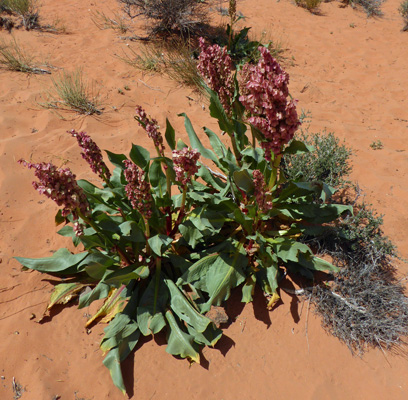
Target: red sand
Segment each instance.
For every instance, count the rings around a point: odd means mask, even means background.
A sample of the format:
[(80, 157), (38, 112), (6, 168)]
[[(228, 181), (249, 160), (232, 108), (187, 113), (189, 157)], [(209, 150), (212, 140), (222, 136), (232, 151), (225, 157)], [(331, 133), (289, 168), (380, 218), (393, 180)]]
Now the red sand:
[[(52, 90), (51, 76), (27, 76), (20, 73), (4, 71), (0, 72), (0, 229), (1, 245), (0, 252), (2, 277), (0, 287), (0, 399), (13, 399), (13, 377), (25, 390), (21, 399), (35, 400), (54, 399), (58, 394), (62, 400), (74, 399), (95, 400), (124, 398), (111, 382), (108, 371), (102, 364), (103, 355), (99, 349), (103, 326), (94, 327), (88, 335), (84, 327), (88, 310), (79, 310), (74, 306), (64, 308), (47, 323), (38, 324), (53, 286), (39, 273), (22, 272), (14, 256), (41, 257), (68, 244), (67, 240), (57, 236), (53, 222), (56, 206), (31, 188), (32, 173), (15, 163), (19, 159), (52, 161), (58, 165), (65, 163), (75, 171), (80, 178), (95, 179), (80, 156), (76, 145), (65, 131), (73, 128), (87, 131), (102, 148), (117, 152), (127, 152), (132, 142), (151, 146), (133, 119), (134, 105), (140, 104), (163, 125), (167, 116), (178, 129), (181, 137), (185, 136), (178, 113), (187, 112), (197, 129), (204, 125), (215, 127), (198, 95), (162, 77), (142, 74), (114, 56), (126, 50), (127, 45), (113, 30), (99, 30), (91, 20), (91, 11), (101, 10), (111, 16), (120, 9), (114, 0), (88, 1), (62, 1), (43, 0), (40, 15), (45, 23), (52, 23), (58, 18), (62, 19), (69, 33), (64, 35), (14, 30), (13, 34), (27, 50), (53, 65), (70, 72), (81, 66), (86, 76), (95, 81), (106, 111), (99, 117), (81, 117), (71, 113), (62, 113), (65, 119), (38, 105), (47, 90)], [(247, 0), (238, 3), (238, 8), (247, 18), (244, 24), (269, 32), (274, 39), (281, 39), (287, 49), (285, 65), (291, 77), (290, 91), (299, 101), (299, 109), (310, 110), (313, 116), (310, 131), (331, 130), (353, 148), (353, 176), (379, 213), (384, 213), (384, 231), (398, 247), (402, 257), (408, 258), (407, 136), (408, 132), (407, 92), (408, 82), (408, 33), (400, 32), (403, 22), (397, 11), (400, 0), (389, 0), (383, 5), (384, 17), (367, 19), (365, 12), (341, 7), (339, 1), (321, 5), (322, 16), (311, 14), (288, 1)], [(296, 321), (290, 310), (290, 297), (283, 295), (283, 304), (271, 313), (265, 311), (263, 296), (258, 294), (254, 304), (241, 308), (238, 297), (229, 306), (229, 311), (238, 312), (236, 320), (225, 332), (225, 336), (214, 349), (205, 349), (202, 365), (191, 365), (167, 354), (161, 338), (146, 341), (124, 365), (126, 380), (133, 399), (325, 399), (407, 399), (408, 365), (406, 358), (372, 350), (361, 359), (352, 356), (347, 348), (321, 328), (320, 320), (299, 303), (300, 320)], [(378, 139), (384, 144), (383, 150), (373, 150), (369, 145)], [(408, 273), (408, 265), (399, 262), (400, 274)], [(0, 30), (0, 39), (12, 39), (7, 32)], [(126, 85), (131, 88), (122, 95), (117, 92)], [(135, 50), (140, 44), (129, 43)]]

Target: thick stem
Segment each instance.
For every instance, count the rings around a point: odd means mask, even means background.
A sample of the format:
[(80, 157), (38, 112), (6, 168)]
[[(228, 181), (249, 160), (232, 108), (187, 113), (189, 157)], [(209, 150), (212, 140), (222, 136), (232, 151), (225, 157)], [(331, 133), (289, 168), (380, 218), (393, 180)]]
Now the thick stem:
[(156, 270), (154, 298), (153, 311), (153, 316), (156, 312), (157, 302), (158, 292), (160, 284), (161, 266), (161, 259), (162, 258), (158, 257), (156, 259)]
[(241, 155), (238, 149), (235, 138), (234, 134), (231, 134), (230, 136), (233, 150), (235, 157), (239, 166), (241, 167)]
[(272, 172), (268, 186), (269, 190), (271, 190), (275, 185), (276, 184), (279, 172), (279, 167), (281, 160), (282, 156), (281, 154), (277, 156), (275, 155), (274, 159), (272, 163)]

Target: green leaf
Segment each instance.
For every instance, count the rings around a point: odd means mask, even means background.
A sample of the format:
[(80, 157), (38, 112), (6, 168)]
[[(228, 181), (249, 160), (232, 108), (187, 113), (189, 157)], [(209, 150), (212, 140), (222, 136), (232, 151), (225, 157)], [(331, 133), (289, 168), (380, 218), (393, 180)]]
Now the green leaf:
[(183, 358), (187, 358), (195, 362), (199, 363), (200, 359), (199, 354), (193, 346), (194, 338), (190, 335), (182, 330), (178, 324), (174, 316), (170, 310), (168, 310), (165, 315), (170, 327), (170, 331), (168, 339), (168, 344), (166, 348), (166, 352), (173, 355), (178, 355)]
[(156, 193), (159, 197), (163, 197), (166, 193), (167, 187), (167, 183), (166, 176), (163, 172), (162, 169), (162, 165), (161, 163), (157, 158), (152, 164), (150, 168), (149, 173), (150, 182), (153, 188), (154, 190), (155, 188)]
[(84, 252), (77, 254), (73, 254), (65, 248), (61, 248), (54, 253), (51, 257), (39, 258), (34, 258), (14, 257), (19, 262), (26, 268), (36, 270), (44, 273), (48, 273), (52, 274), (61, 275), (73, 274), (79, 272), (77, 267), (79, 263), (87, 257), (89, 253), (88, 252)]
[(250, 175), (246, 169), (243, 170), (234, 172), (233, 175), (234, 180), (237, 186), (247, 194), (249, 195), (253, 193), (254, 189), (253, 177)]
[(220, 158), (224, 157), (227, 152), (227, 148), (226, 147), (215, 133), (209, 129), (205, 127), (204, 126), (204, 131), (209, 139), (211, 145), (214, 150), (215, 154)]
[(104, 278), (104, 282), (112, 286), (117, 287), (123, 284), (127, 285), (131, 280), (136, 279), (145, 279), (149, 274), (149, 268), (146, 266), (136, 267), (132, 264), (131, 266), (125, 267), (107, 274)]
[(165, 282), (170, 292), (170, 306), (180, 319), (184, 321), (191, 326), (198, 332), (201, 333), (205, 331), (207, 327), (211, 322), (211, 320), (201, 314), (195, 309), (176, 285), (170, 279), (166, 279)]
[(109, 370), (113, 383), (121, 390), (124, 395), (126, 395), (126, 388), (124, 384), (120, 363), (120, 354), (119, 349), (116, 347), (109, 351), (109, 352), (103, 361), (103, 363)]
[(242, 288), (242, 302), (247, 303), (252, 302), (256, 283), (256, 278), (255, 274), (250, 274), (252, 275), (248, 276)]
[(166, 235), (162, 234), (158, 234), (148, 239), (148, 243), (151, 249), (157, 256), (161, 257), (167, 250), (170, 246), (173, 240), (172, 238)]
[(136, 222), (132, 221), (126, 221), (119, 225), (119, 228), (123, 238), (132, 242), (139, 243), (145, 243), (146, 239), (144, 234), (143, 232)]
[(216, 155), (210, 150), (205, 148), (202, 144), (200, 140), (195, 132), (190, 120), (185, 113), (181, 113), (183, 114), (179, 114), (179, 116), (183, 116), (185, 119), (185, 125), (186, 131), (189, 137), (191, 147), (198, 150), (202, 156), (213, 161), (216, 165), (219, 165), (219, 161)]
[(210, 90), (210, 104), (209, 108), (211, 117), (216, 118), (218, 122), (219, 128), (223, 131), (227, 132), (229, 134), (234, 134), (234, 127), (233, 125), (227, 116), (218, 96), (214, 91)]
[(86, 293), (81, 294), (79, 298), (79, 303), (78, 308), (80, 309), (89, 306), (93, 301), (105, 298), (108, 296), (109, 292), (110, 289), (108, 285), (103, 282), (99, 282), (96, 287), (92, 290)]
[(127, 157), (123, 154), (116, 154), (111, 152), (107, 150), (104, 151), (108, 154), (108, 158), (112, 164), (121, 169), (124, 169), (123, 161), (127, 159)]
[(173, 150), (176, 148), (175, 131), (174, 129), (167, 118), (166, 119), (166, 125), (165, 138), (171, 150)]
[(190, 267), (189, 268), (178, 281), (177, 284), (179, 285), (182, 283), (188, 283), (192, 284), (196, 288), (208, 292), (206, 281), (207, 274), (211, 266), (212, 266), (219, 256), (218, 254), (213, 254), (201, 258)]
[(283, 154), (286, 155), (290, 154), (293, 155), (298, 154), (302, 154), (312, 152), (315, 150), (313, 146), (307, 144), (301, 141), (296, 140), (292, 140), (290, 144), (284, 149)]
[(213, 324), (215, 323), (210, 323), (212, 324), (209, 324), (205, 331), (201, 333), (196, 331), (194, 328), (188, 325), (187, 326), (188, 333), (194, 338), (194, 342), (204, 345), (210, 346), (213, 347), (218, 341), (222, 336), (222, 330), (218, 328)]
[(138, 166), (147, 172), (150, 161), (150, 153), (144, 148), (138, 145), (133, 144), (129, 156), (132, 161)]
[(166, 285), (161, 277), (160, 277), (158, 289), (156, 292), (156, 283), (157, 271), (154, 277), (152, 279), (141, 297), (137, 310), (137, 321), (140, 330), (143, 335), (147, 336), (151, 334), (155, 334), (162, 330), (166, 323), (162, 312), (163, 312), (167, 303), (169, 293)]
[(241, 242), (236, 249), (232, 257), (225, 253), (221, 253), (209, 269), (206, 278), (206, 284), (210, 298), (202, 308), (202, 312), (209, 311), (211, 305), (221, 305), (222, 301), (226, 300), (229, 298), (231, 290), (241, 284), (245, 279), (243, 269), (248, 263), (246, 256), (242, 253), (243, 245)]

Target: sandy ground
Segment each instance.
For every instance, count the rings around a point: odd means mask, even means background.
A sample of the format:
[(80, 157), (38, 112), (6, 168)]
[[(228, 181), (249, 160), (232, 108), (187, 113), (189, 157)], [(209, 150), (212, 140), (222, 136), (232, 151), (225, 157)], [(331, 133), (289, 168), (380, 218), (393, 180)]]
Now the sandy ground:
[[(204, 125), (214, 127), (199, 96), (162, 77), (143, 74), (131, 68), (116, 57), (126, 51), (128, 45), (137, 49), (138, 44), (120, 40), (114, 30), (99, 30), (90, 19), (92, 11), (101, 10), (111, 16), (120, 9), (115, 0), (42, 0), (40, 14), (45, 24), (61, 19), (68, 33), (59, 35), (15, 30), (14, 35), (21, 45), (42, 60), (70, 72), (80, 67), (98, 90), (105, 110), (100, 117), (79, 117), (72, 113), (57, 114), (38, 106), (61, 70), (53, 70), (53, 76), (30, 76), (14, 72), (0, 71), (0, 376), (0, 399), (13, 399), (13, 379), (24, 389), (22, 400), (95, 400), (124, 398), (111, 382), (98, 346), (104, 329), (98, 326), (87, 332), (84, 327), (88, 310), (77, 310), (74, 305), (60, 310), (46, 323), (38, 324), (52, 289), (52, 283), (38, 273), (22, 272), (13, 256), (42, 257), (61, 247), (69, 246), (67, 240), (57, 236), (53, 222), (56, 206), (31, 189), (32, 173), (15, 163), (21, 158), (65, 164), (72, 168), (80, 178), (95, 179), (79, 154), (76, 144), (65, 131), (73, 128), (87, 131), (102, 148), (117, 152), (127, 152), (132, 142), (151, 146), (133, 119), (134, 105), (141, 104), (163, 124), (167, 116), (184, 138), (182, 122), (176, 113), (187, 112), (197, 128)], [(299, 108), (312, 112), (311, 131), (331, 130), (353, 148), (353, 180), (358, 181), (367, 198), (384, 217), (384, 231), (398, 247), (402, 257), (408, 258), (408, 143), (406, 139), (408, 132), (408, 34), (400, 31), (404, 23), (398, 13), (399, 0), (389, 0), (383, 5), (384, 17), (367, 19), (363, 11), (340, 7), (339, 1), (321, 5), (321, 15), (313, 15), (287, 1), (240, 1), (237, 8), (247, 17), (245, 24), (261, 31), (265, 29), (287, 49), (285, 65), (291, 77), (290, 91), (299, 101)], [(320, 328), (320, 321), (307, 307), (283, 295), (283, 304), (271, 313), (265, 311), (263, 295), (258, 292), (254, 303), (244, 307), (236, 294), (226, 309), (235, 320), (215, 349), (204, 349), (202, 365), (191, 365), (166, 354), (162, 336), (139, 343), (136, 353), (123, 364), (130, 397), (136, 399), (305, 399), (407, 399), (408, 363), (406, 358), (374, 350), (360, 358), (352, 356), (347, 348)], [(369, 144), (381, 140), (384, 149), (374, 151)], [(398, 262), (400, 274), (408, 273), (408, 265)], [(0, 39), (11, 40), (10, 35), (3, 30)]]

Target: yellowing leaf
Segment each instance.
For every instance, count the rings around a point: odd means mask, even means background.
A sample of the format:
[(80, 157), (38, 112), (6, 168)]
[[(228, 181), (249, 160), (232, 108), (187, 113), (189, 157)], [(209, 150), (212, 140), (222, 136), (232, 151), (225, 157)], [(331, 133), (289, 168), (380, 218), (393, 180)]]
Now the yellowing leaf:
[(102, 320), (105, 322), (109, 322), (112, 318), (113, 319), (116, 314), (124, 309), (126, 302), (126, 300), (120, 297), (121, 289), (111, 289), (108, 296), (105, 301), (101, 308), (87, 321), (85, 327), (89, 327), (95, 320), (101, 317), (106, 317)]
[(271, 310), (276, 303), (280, 300), (280, 296), (275, 292), (276, 293), (273, 293), (268, 303), (267, 308), (269, 310)]

